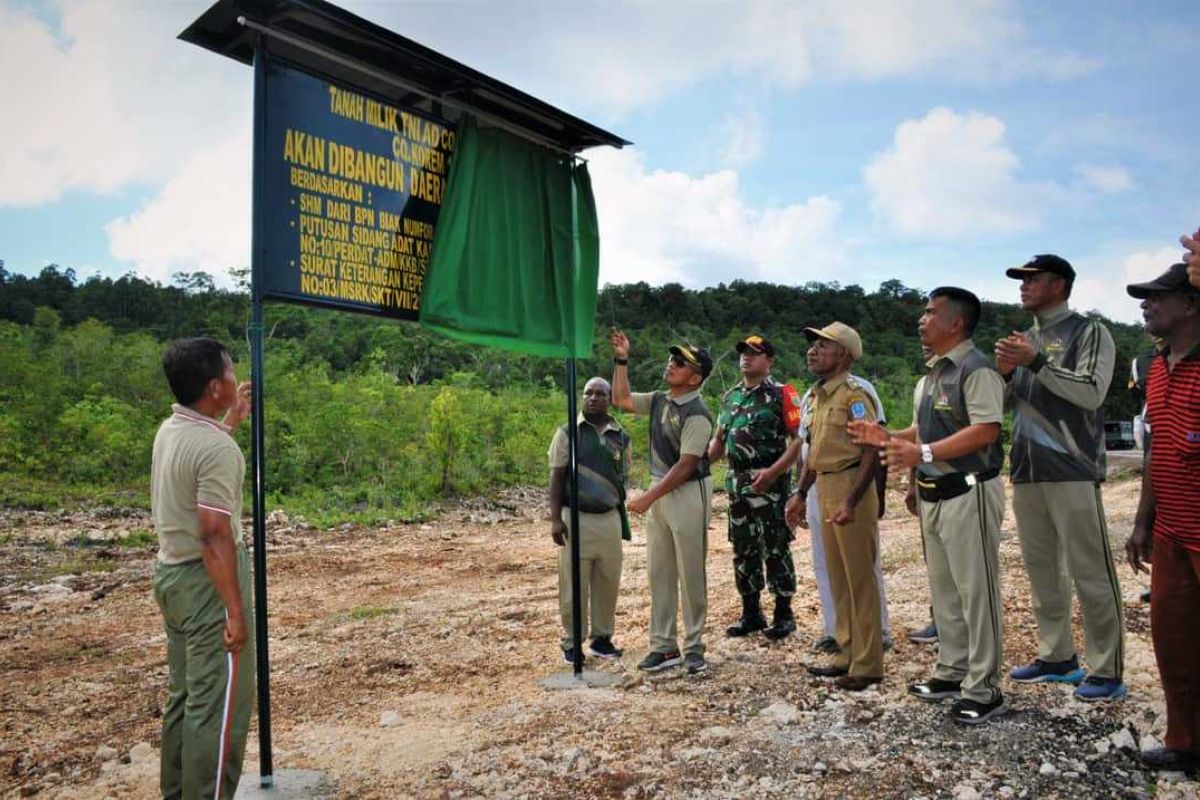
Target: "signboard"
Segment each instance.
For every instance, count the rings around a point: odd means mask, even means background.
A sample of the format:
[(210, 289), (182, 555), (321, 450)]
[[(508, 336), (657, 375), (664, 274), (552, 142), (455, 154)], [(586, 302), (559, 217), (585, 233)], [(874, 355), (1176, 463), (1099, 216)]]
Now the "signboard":
[(273, 59), (266, 63), (265, 145), (259, 156), (262, 247), (259, 281), (263, 297), (332, 307), (402, 319), (417, 320), (421, 290), (455, 141), (455, 130), (451, 124), (420, 111), (396, 107), (314, 76)]

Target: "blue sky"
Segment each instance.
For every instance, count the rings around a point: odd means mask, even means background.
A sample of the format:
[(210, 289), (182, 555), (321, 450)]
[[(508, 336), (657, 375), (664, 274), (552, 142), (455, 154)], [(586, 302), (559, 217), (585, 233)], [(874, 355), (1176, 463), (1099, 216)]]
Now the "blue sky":
[[(998, 301), (1016, 298), (1002, 271), (1040, 252), (1058, 252), (1079, 270), (1076, 303), (1130, 321), (1140, 316), (1120, 286), (1158, 273), (1180, 255), (1175, 237), (1200, 225), (1195, 3), (1019, 3), (961, 0), (818, 0), (732, 3), (346, 2), (347, 8), (600, 124), (637, 143), (624, 151), (590, 152), (602, 234), (602, 281), (678, 281), (694, 287), (742, 279), (798, 284), (815, 280), (874, 286), (893, 277), (918, 288), (957, 282)], [(208, 6), (205, 2), (0, 0), (0, 69), (8, 78), (0, 91), (0, 255), (9, 269), (30, 274), (52, 260), (82, 275), (137, 273), (165, 282), (177, 270), (223, 271), (248, 260), (251, 70), (173, 38)]]

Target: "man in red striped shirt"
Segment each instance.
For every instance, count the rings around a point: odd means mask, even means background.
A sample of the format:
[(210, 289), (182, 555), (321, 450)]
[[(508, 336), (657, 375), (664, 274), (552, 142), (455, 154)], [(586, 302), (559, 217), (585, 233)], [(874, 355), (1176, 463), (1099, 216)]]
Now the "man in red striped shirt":
[(1182, 770), (1193, 775), (1200, 771), (1200, 640), (1193, 629), (1200, 607), (1200, 433), (1200, 290), (1189, 283), (1186, 263), (1177, 263), (1154, 281), (1127, 286), (1129, 295), (1141, 300), (1146, 329), (1152, 335), (1162, 337), (1166, 345), (1151, 363), (1146, 392), (1148, 417), (1154, 432), (1133, 531), (1126, 544), (1127, 559), (1135, 572), (1144, 570), (1146, 560), (1151, 564), (1151, 615), (1152, 637), (1167, 707), (1167, 730), (1164, 747), (1142, 753), (1145, 764), (1154, 769)]

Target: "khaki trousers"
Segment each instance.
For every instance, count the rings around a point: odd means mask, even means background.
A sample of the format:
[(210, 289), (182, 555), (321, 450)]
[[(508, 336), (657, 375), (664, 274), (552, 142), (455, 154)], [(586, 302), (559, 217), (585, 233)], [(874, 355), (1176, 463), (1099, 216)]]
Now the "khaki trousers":
[(688, 481), (659, 499), (651, 507), (646, 517), (647, 565), (651, 595), (650, 646), (652, 652), (674, 652), (678, 647), (677, 614), (682, 594), (682, 613), (684, 629), (683, 652), (704, 654), (702, 635), (707, 612), (706, 556), (709, 524), (711, 516), (712, 479), (708, 477), (697, 481)]
[[(620, 515), (616, 509), (598, 514), (579, 512), (580, 534), (581, 607), (586, 610), (581, 614), (583, 641), (589, 637), (589, 614), (585, 611), (590, 609), (590, 634), (594, 637), (612, 637), (614, 630), (614, 623), (623, 560)], [(560, 614), (564, 633), (562, 643), (564, 650), (573, 647), (573, 618), (570, 541), (559, 549), (558, 576)], [(564, 508), (561, 514), (569, 535), (573, 535), (570, 525), (570, 508)]]
[(1092, 674), (1100, 677), (1122, 679), (1124, 656), (1124, 625), (1121, 592), (1110, 545), (1099, 486), (1091, 482), (1038, 482), (1013, 484), (1013, 504), (1022, 551), (1030, 582), (1033, 612), (1038, 626), (1038, 658), (1052, 662), (1068, 660), (1076, 654), (1072, 632), (1072, 582), (1082, 610), (1086, 658)]
[(920, 517), (925, 545), (934, 619), (939, 633), (938, 656), (933, 675), (937, 679), (961, 682), (961, 697), (988, 704), (1000, 697), (1000, 671), (1002, 655), (1002, 603), (998, 562), (999, 533), (1005, 504), (1002, 480), (998, 477), (975, 486), (963, 495), (934, 503), (920, 500)]
[(872, 678), (883, 677), (883, 659), (880, 599), (874, 568), (878, 555), (878, 501), (873, 484), (863, 495), (854, 510), (854, 520), (846, 525), (835, 525), (828, 522), (853, 488), (857, 467), (834, 473), (818, 474), (816, 482), (822, 525), (821, 532), (835, 612), (835, 636), (841, 651), (832, 664), (848, 669), (851, 675)]

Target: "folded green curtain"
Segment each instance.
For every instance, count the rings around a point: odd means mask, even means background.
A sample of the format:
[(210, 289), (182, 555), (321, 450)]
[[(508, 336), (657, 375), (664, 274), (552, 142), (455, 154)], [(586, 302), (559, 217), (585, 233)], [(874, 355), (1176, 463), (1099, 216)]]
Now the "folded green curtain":
[(592, 351), (599, 259), (599, 241), (594, 200), (586, 165), (493, 128), (480, 128), (469, 115), (460, 125), (421, 299), (420, 320), (423, 327), (465, 341), (549, 357), (588, 358)]

